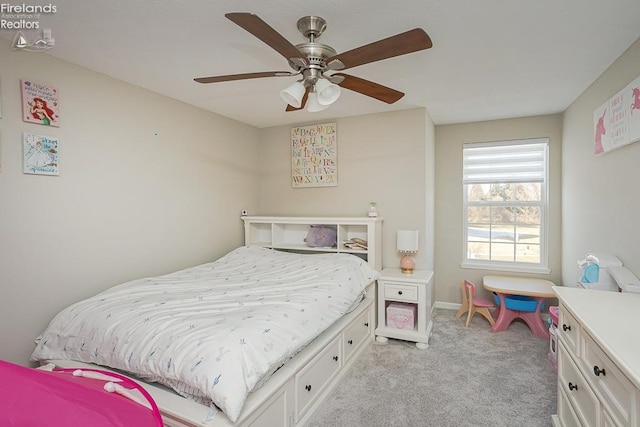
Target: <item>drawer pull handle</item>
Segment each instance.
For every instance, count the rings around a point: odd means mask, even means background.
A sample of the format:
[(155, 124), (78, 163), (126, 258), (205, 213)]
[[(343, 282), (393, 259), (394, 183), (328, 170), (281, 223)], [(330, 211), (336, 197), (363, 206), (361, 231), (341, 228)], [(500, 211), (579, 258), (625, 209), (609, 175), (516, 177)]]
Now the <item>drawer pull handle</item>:
[(398, 291), (398, 295), (402, 295), (404, 293), (402, 291)]
[(578, 390), (578, 386), (573, 384), (574, 383), (569, 382), (568, 385), (570, 391), (574, 390)]
[(600, 370), (598, 366), (594, 366), (593, 371), (594, 369), (594, 373), (596, 376), (600, 376), (601, 373), (604, 376), (606, 376), (606, 373), (604, 368)]
[(571, 326), (564, 324), (563, 325), (563, 331), (569, 331), (571, 330)]
[(366, 327), (370, 326), (369, 325), (368, 321), (367, 323), (364, 323), (365, 328)]
[(348, 342), (347, 340), (348, 344), (352, 345), (353, 344), (353, 340), (348, 340)]
[(334, 356), (333, 359), (334, 361), (338, 361), (338, 356)]
[(305, 389), (310, 392), (311, 390), (311, 385), (307, 385), (306, 384)]

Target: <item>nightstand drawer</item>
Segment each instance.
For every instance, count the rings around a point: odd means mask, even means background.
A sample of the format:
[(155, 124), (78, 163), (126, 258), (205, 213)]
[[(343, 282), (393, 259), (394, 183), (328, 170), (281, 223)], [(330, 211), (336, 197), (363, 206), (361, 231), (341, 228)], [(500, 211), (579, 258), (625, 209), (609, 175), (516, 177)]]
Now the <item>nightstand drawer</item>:
[(414, 302), (418, 302), (418, 286), (416, 285), (403, 284), (390, 282), (384, 282), (384, 295), (385, 299), (403, 301)]

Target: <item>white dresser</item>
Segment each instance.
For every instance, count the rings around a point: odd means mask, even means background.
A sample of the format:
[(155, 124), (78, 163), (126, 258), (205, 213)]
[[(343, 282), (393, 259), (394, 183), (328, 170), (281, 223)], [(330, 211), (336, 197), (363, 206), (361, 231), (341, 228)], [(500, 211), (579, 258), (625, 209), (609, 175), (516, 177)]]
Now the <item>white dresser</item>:
[(560, 302), (558, 326), (558, 414), (553, 416), (553, 426), (640, 426), (640, 294), (610, 292), (566, 287), (553, 287)]

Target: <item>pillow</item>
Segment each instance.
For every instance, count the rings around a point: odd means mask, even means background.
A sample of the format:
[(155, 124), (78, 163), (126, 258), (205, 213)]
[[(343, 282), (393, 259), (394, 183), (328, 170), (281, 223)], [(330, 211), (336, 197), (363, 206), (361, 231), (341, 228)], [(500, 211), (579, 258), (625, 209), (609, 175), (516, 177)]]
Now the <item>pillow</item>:
[(308, 246), (313, 247), (333, 247), (337, 245), (337, 231), (336, 226), (320, 225), (311, 225), (307, 236), (304, 240)]

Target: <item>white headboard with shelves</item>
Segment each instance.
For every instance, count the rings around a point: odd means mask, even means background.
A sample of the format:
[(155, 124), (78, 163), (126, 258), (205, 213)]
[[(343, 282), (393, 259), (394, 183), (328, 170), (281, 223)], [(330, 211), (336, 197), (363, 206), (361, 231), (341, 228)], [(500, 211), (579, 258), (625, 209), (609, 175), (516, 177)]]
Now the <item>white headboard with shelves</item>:
[[(290, 217), (268, 216), (242, 216), (245, 230), (245, 245), (259, 246), (281, 250), (301, 252), (316, 252), (349, 253), (357, 255), (365, 259), (374, 268), (379, 271), (382, 269), (382, 218), (358, 217)], [(311, 225), (335, 225), (337, 232), (337, 247), (310, 247), (304, 242)], [(343, 242), (353, 238), (358, 238), (368, 241), (367, 249), (357, 249), (344, 246)]]

